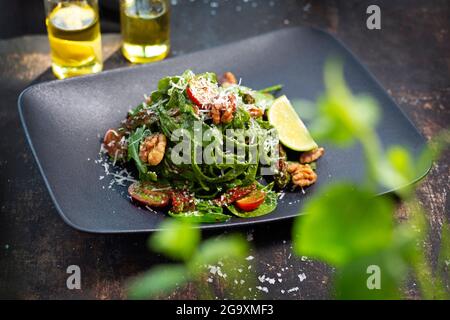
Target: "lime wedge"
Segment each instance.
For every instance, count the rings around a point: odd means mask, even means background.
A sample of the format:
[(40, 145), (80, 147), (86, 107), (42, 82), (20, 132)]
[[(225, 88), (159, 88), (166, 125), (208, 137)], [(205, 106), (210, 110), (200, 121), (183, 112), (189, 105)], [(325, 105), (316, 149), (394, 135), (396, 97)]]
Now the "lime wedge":
[(267, 114), (269, 122), (273, 125), (278, 132), (280, 142), (287, 147), (296, 151), (309, 151), (318, 147), (308, 131), (306, 127), (290, 103), (286, 96), (281, 96), (274, 101)]

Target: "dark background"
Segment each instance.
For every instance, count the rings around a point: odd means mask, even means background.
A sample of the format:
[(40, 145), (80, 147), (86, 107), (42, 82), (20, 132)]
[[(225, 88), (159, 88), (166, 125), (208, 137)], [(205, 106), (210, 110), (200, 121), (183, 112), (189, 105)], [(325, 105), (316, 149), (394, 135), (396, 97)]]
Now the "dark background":
[[(46, 32), (45, 23), (45, 19), (44, 0), (16, 0), (12, 1), (4, 0), (0, 0), (0, 38), (9, 38), (27, 34), (43, 34)], [(119, 0), (100, 0), (99, 3), (102, 26), (102, 32), (120, 32), (119, 16), (117, 11)]]
[[(146, 243), (147, 235), (97, 235), (78, 232), (65, 225), (55, 210), (25, 139), (20, 123), (16, 105), (18, 94), (30, 83), (54, 79), (48, 69), (50, 62), (44, 24), (44, 10), (41, 0), (0, 0), (0, 280), (0, 298), (49, 299), (65, 298), (70, 299), (88, 298), (93, 299), (126, 298), (123, 286), (127, 278), (167, 260), (147, 250)], [(336, 0), (315, 1), (289, 0), (233, 0), (221, 1), (199, 0), (177, 0), (172, 7), (172, 57), (282, 28), (299, 25), (319, 27), (335, 35), (369, 68), (427, 139), (434, 137), (450, 123), (450, 43), (449, 39), (450, 5), (449, 0), (386, 0), (382, 1)], [(263, 298), (322, 299), (330, 298), (332, 270), (323, 264), (306, 258), (295, 258), (292, 254), (290, 236), (292, 221), (284, 221), (235, 230), (248, 235), (257, 274), (277, 278), (280, 272), (283, 282), (273, 285), (263, 283), (270, 290)], [(434, 165), (428, 177), (423, 181), (418, 190), (418, 197), (427, 210), (431, 235), (424, 245), (434, 264), (439, 250), (440, 232), (443, 223), (449, 223), (449, 152)], [(118, 50), (120, 46), (119, 28), (115, 1), (100, 0), (105, 69), (129, 66)], [(365, 27), (366, 9), (369, 4), (378, 4), (382, 11), (382, 30), (370, 31)], [(72, 264), (79, 265), (82, 271), (82, 289), (70, 291), (66, 287), (66, 268)], [(175, 291), (169, 298), (198, 298), (198, 293), (193, 284)], [(417, 284), (412, 278), (403, 290), (408, 298), (418, 298)], [(213, 287), (218, 298), (227, 297), (220, 277), (213, 277)], [(400, 222), (408, 216), (400, 203), (396, 215)], [(217, 235), (221, 232), (204, 232), (205, 237)], [(293, 287), (299, 287), (299, 291), (285, 292)], [(304, 274), (307, 278), (300, 282), (299, 274)], [(216, 9), (212, 2), (220, 4)]]

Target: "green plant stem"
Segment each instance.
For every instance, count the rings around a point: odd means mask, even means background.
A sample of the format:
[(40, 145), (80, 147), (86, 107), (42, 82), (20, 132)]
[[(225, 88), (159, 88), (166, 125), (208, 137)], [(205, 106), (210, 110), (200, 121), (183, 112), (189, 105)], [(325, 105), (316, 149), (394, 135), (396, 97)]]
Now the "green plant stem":
[(382, 154), (382, 150), (380, 142), (374, 131), (369, 130), (365, 133), (360, 135), (358, 138), (362, 146), (367, 165), (367, 177), (366, 182), (369, 188), (374, 189), (376, 185), (379, 181), (379, 166), (381, 159), (380, 155)]

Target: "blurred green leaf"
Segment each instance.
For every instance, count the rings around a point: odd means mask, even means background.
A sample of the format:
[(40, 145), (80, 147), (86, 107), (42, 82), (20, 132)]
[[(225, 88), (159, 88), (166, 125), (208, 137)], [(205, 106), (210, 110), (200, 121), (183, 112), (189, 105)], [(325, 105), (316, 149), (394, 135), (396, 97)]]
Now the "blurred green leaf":
[[(399, 290), (400, 285), (407, 275), (408, 268), (405, 262), (397, 252), (390, 250), (384, 250), (374, 255), (366, 256), (354, 260), (338, 269), (336, 276), (335, 286), (336, 290), (336, 298), (341, 299), (363, 300), (390, 299), (397, 299), (401, 298)], [(379, 275), (379, 287), (374, 287), (376, 282)]]
[(243, 237), (239, 235), (232, 235), (226, 237), (211, 239), (203, 242), (199, 249), (193, 257), (190, 263), (191, 269), (196, 270), (199, 265), (203, 265), (214, 264), (221, 260), (245, 258), (249, 250), (247, 241)]
[(405, 148), (398, 146), (391, 146), (387, 151), (387, 156), (391, 165), (395, 171), (401, 175), (406, 181), (408, 181), (414, 178), (414, 167), (412, 162), (412, 158), (409, 152)]
[(132, 299), (145, 299), (153, 297), (157, 295), (169, 292), (174, 289), (178, 285), (183, 285), (188, 279), (188, 273), (186, 267), (179, 265), (161, 265), (156, 267), (134, 280), (128, 287), (128, 296)]
[(375, 100), (369, 96), (365, 95), (353, 95), (345, 82), (342, 64), (335, 60), (329, 60), (325, 67), (325, 81), (326, 91), (324, 95), (319, 98), (318, 103), (319, 113), (318, 120), (313, 123), (311, 129), (313, 136), (319, 140), (326, 140), (344, 146), (353, 143), (355, 138), (360, 138), (372, 130), (375, 126), (379, 118), (379, 109)]
[(149, 244), (151, 248), (158, 252), (164, 253), (167, 256), (174, 259), (188, 260), (194, 253), (200, 241), (201, 236), (199, 229), (194, 228), (194, 225), (185, 221), (173, 219), (166, 219), (160, 226), (163, 230), (154, 234), (153, 236), (149, 238)]
[[(374, 254), (365, 256), (351, 261), (339, 269), (336, 276), (336, 294), (338, 299), (401, 299), (401, 294), (399, 289), (407, 277), (410, 265), (418, 259), (417, 241), (420, 239), (420, 233), (408, 224), (403, 224), (394, 229), (391, 245), (378, 251)], [(374, 274), (375, 270), (368, 270), (368, 266), (375, 266), (379, 268), (380, 274), (380, 289), (371, 289), (367, 286), (367, 282), (371, 282), (369, 276)]]
[(378, 172), (379, 182), (388, 188), (395, 189), (402, 188), (397, 191), (401, 196), (405, 198), (409, 196), (414, 186), (410, 184), (416, 177), (415, 167), (410, 153), (405, 148), (398, 146), (392, 146), (387, 150), (386, 155), (387, 161), (381, 158), (378, 162)]
[(324, 142), (330, 142), (342, 147), (350, 146), (354, 143), (355, 139), (351, 131), (345, 126), (341, 125), (338, 116), (332, 112), (334, 105), (332, 101), (327, 100), (327, 98), (322, 97), (318, 102), (320, 113), (319, 117), (312, 123), (310, 127), (310, 131), (312, 135), (317, 141)]
[(297, 254), (315, 257), (337, 266), (342, 265), (350, 261), (375, 252), (388, 246), (392, 241), (393, 219), (392, 215), (393, 209), (392, 200), (386, 197), (374, 197), (371, 191), (361, 189), (359, 186), (348, 184), (337, 184), (324, 189), (306, 204), (304, 210), (308, 214), (296, 220), (294, 226), (294, 249)]

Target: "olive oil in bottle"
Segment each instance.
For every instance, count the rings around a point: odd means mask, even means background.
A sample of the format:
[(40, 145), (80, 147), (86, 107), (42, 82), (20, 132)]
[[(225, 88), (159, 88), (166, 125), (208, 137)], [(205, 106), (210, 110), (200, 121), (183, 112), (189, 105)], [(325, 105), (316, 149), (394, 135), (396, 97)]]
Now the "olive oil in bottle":
[(122, 53), (130, 62), (137, 63), (145, 63), (163, 59), (168, 55), (170, 48), (170, 9), (168, 0), (121, 0), (121, 6), (120, 10), (121, 16), (121, 31), (123, 39)]
[(52, 68), (55, 75), (61, 79), (74, 76), (99, 72), (102, 70), (101, 36), (100, 31), (98, 14), (97, 1), (73, 1), (69, 2), (61, 2), (52, 8), (47, 17), (46, 22), (52, 58)]

